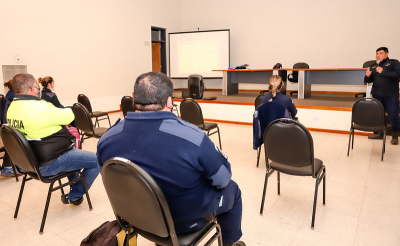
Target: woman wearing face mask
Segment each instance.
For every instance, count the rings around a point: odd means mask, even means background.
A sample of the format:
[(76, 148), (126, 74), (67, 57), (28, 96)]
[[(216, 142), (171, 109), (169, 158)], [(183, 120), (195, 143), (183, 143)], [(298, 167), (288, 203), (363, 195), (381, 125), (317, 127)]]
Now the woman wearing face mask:
[(56, 107), (60, 108), (64, 108), (64, 107), (59, 101), (56, 94), (54, 92), (55, 87), (53, 78), (49, 76), (47, 76), (43, 78), (39, 77), (38, 80), (38, 81), (42, 86), (43, 88), (41, 98), (46, 101), (51, 103)]
[[(52, 77), (48, 76), (42, 78), (40, 77), (38, 78), (38, 82), (42, 85), (43, 89), (41, 92), (41, 98), (46, 101), (51, 103), (56, 107), (61, 108), (65, 108), (59, 101), (56, 94), (55, 93), (55, 89), (54, 80)], [(75, 121), (73, 121), (69, 124), (72, 125), (74, 127), (76, 127)]]

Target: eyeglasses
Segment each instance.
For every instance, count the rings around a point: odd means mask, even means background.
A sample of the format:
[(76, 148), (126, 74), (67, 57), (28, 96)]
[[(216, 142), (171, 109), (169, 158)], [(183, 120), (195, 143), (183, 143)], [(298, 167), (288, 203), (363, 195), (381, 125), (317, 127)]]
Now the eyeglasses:
[(40, 91), (40, 87), (38, 86), (37, 88), (34, 84), (32, 87), (33, 87)]

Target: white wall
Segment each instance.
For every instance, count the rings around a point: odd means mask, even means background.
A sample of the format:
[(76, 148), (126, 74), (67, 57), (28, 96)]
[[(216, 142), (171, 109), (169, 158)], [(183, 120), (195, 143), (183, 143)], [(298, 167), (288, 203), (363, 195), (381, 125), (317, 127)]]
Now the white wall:
[[(278, 1), (256, 0), (249, 1), (225, 0), (214, 1), (210, 0), (120, 0), (116, 1), (74, 0), (67, 1), (55, 0), (0, 0), (0, 65), (15, 64), (14, 57), (18, 54), (22, 60), (20, 64), (26, 64), (29, 72), (37, 78), (48, 75), (55, 78), (58, 98), (66, 105), (74, 102), (79, 93), (84, 93), (96, 102), (92, 107), (96, 110), (119, 110), (119, 97), (131, 94), (135, 78), (140, 74), (151, 70), (151, 46), (145, 44), (151, 42), (151, 26), (164, 27), (170, 32), (224, 29), (231, 29), (231, 66), (246, 63), (250, 64), (250, 68), (270, 68), (277, 62), (281, 62), (284, 67), (291, 67), (295, 62), (306, 61), (313, 68), (346, 67), (360, 67), (364, 61), (374, 59), (375, 49), (380, 46), (389, 46), (391, 58), (400, 58), (400, 33), (398, 29), (400, 0), (383, 0), (378, 2), (370, 0), (356, 0), (352, 1), (336, 0), (286, 0)], [(206, 87), (211, 88), (221, 88), (221, 80), (206, 80)], [(174, 81), (176, 87), (182, 88), (187, 85), (187, 81)], [(259, 87), (263, 89), (265, 85), (240, 85), (241, 89)], [(295, 89), (295, 85), (289, 84), (289, 89)], [(332, 88), (337, 91), (342, 88)]]
[[(389, 48), (391, 58), (400, 59), (400, 32), (398, 26), (400, 22), (400, 0), (383, 0), (378, 2), (374, 0), (319, 0), (283, 0), (279, 1), (265, 0), (242, 1), (236, 0), (221, 0), (217, 1), (209, 0), (184, 0), (182, 4), (182, 31), (208, 30), (223, 29), (230, 29), (231, 57), (230, 63), (231, 67), (245, 63), (250, 64), (249, 68), (254, 69), (272, 68), (274, 64), (278, 62), (282, 63), (284, 68), (291, 68), (295, 62), (307, 62), (311, 68), (360, 68), (365, 61), (375, 59), (375, 50), (382, 45)], [(325, 86), (313, 86), (313, 90), (357, 91), (364, 90), (363, 86), (356, 88), (341, 88)], [(242, 89), (253, 88), (246, 85), (239, 85)], [(295, 89), (296, 85), (289, 83), (289, 89)], [(202, 18), (193, 18), (200, 15)]]
[(151, 70), (151, 26), (167, 28), (167, 32), (175, 32), (181, 30), (181, 0), (175, 0), (131, 0), (103, 1), (87, 0), (83, 1), (73, 0), (66, 1), (56, 0), (0, 0), (0, 9), (0, 65), (15, 64), (14, 56), (18, 54), (22, 60), (20, 64), (26, 64), (29, 72), (37, 78), (49, 75), (55, 79), (57, 95), (63, 104), (68, 105), (77, 100), (77, 95), (83, 93), (91, 98), (94, 110), (118, 110), (121, 97), (132, 93), (134, 81), (138, 75)]

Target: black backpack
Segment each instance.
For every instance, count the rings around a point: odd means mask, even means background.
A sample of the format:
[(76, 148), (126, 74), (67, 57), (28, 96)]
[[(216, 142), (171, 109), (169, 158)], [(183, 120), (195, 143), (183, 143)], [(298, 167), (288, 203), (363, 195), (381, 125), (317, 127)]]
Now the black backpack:
[(100, 226), (94, 230), (84, 239), (82, 241), (80, 245), (83, 246), (118, 246), (118, 243), (116, 235), (121, 231), (121, 229), (117, 221), (115, 220), (113, 221), (109, 221), (105, 222)]

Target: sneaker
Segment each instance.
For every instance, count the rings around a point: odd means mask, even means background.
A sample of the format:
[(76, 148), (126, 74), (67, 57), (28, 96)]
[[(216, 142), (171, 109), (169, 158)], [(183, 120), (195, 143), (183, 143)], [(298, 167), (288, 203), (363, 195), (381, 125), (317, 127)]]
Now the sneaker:
[(377, 133), (371, 136), (368, 136), (368, 139), (383, 139), (383, 133)]
[(61, 201), (65, 204), (69, 204), (77, 206), (81, 204), (83, 201), (83, 197), (80, 198), (74, 201), (72, 201), (69, 199), (68, 194), (64, 195), (61, 195)]
[(242, 241), (239, 241), (235, 242), (231, 244), (223, 244), (223, 246), (246, 246), (246, 244)]
[[(12, 168), (10, 167), (5, 167), (1, 169), (1, 174), (0, 176), (5, 177), (13, 177), (15, 176)], [(17, 171), (17, 176), (23, 175)]]
[(398, 137), (396, 136), (392, 136), (391, 144), (393, 145), (397, 145), (398, 143)]

